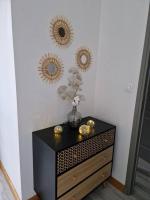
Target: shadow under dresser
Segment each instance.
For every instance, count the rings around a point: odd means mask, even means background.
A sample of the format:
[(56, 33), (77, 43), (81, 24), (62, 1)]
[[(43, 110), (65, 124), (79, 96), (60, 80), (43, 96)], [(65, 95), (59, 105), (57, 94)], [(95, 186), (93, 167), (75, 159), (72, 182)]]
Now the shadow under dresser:
[(68, 124), (62, 124), (63, 128), (63, 132), (59, 135), (55, 135), (53, 131), (54, 127), (52, 127), (34, 132), (33, 133), (33, 157), (34, 179), (34, 190), (39, 196), (41, 200), (80, 200), (82, 199), (98, 186), (106, 181), (111, 175), (113, 155), (115, 133), (116, 127), (107, 123), (91, 117), (87, 117), (82, 120), (81, 124), (86, 123), (89, 119), (93, 119), (95, 122), (95, 127), (91, 133), (84, 137), (79, 134), (78, 129), (71, 129)]

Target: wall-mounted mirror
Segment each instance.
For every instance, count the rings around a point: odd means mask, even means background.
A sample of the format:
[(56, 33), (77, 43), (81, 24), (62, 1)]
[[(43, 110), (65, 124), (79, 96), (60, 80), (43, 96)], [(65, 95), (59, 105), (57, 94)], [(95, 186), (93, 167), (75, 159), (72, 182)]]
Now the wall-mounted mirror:
[(56, 18), (52, 20), (50, 28), (50, 34), (53, 40), (60, 46), (65, 46), (69, 45), (72, 40), (73, 36), (73, 34), (71, 26), (67, 19), (66, 19), (63, 17), (56, 17)]
[(60, 60), (57, 56), (49, 54), (44, 55), (40, 61), (39, 72), (42, 79), (49, 82), (50, 83), (56, 80), (60, 79), (61, 76), (63, 72), (62, 62)]
[(90, 49), (84, 48), (82, 48), (78, 50), (76, 56), (76, 60), (77, 64), (82, 70), (86, 70), (90, 67), (91, 63), (91, 54), (89, 50)]

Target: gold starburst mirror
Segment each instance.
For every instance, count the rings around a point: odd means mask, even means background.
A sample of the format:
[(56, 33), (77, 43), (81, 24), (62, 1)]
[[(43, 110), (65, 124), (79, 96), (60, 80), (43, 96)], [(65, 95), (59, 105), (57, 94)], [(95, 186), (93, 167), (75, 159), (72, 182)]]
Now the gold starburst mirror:
[(63, 17), (56, 17), (56, 18), (52, 20), (50, 27), (50, 34), (52, 38), (59, 46), (64, 47), (62, 46), (67, 46), (71, 43), (73, 36), (73, 32), (70, 24), (67, 19), (66, 19)]
[(81, 48), (77, 51), (76, 56), (76, 60), (78, 67), (84, 71), (88, 69), (90, 67), (92, 58), (90, 50), (86, 48)]
[(55, 81), (60, 79), (62, 75), (63, 71), (62, 63), (60, 59), (55, 55), (54, 55), (47, 53), (49, 54), (45, 54), (41, 59), (39, 63), (40, 65), (38, 69), (39, 72), (41, 77), (43, 80), (48, 82), (51, 83)]

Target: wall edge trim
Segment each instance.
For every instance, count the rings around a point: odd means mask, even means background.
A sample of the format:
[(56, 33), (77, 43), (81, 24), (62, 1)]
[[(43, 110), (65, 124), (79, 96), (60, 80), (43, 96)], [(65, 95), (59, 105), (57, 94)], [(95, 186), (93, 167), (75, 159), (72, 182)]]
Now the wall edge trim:
[(7, 182), (10, 189), (15, 199), (16, 200), (20, 200), (20, 198), (17, 192), (15, 187), (14, 186), (14, 185), (9, 176), (1, 160), (0, 161), (0, 169), (2, 172), (5, 178), (6, 182)]
[[(125, 186), (126, 185), (124, 185), (116, 179), (114, 177), (110, 177), (108, 182), (117, 189), (122, 192), (124, 192)], [(39, 200), (41, 199), (37, 196), (39, 195), (36, 195), (32, 197), (27, 200)]]
[(109, 183), (117, 189), (122, 192), (124, 192), (125, 186), (126, 185), (124, 185), (116, 179), (114, 177), (110, 177), (109, 182)]

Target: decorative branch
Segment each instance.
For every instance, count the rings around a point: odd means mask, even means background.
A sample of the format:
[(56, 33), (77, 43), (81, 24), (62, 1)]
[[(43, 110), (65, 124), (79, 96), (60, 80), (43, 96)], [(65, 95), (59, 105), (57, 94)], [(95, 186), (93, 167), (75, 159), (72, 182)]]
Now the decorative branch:
[(85, 99), (84, 95), (83, 95), (78, 92), (82, 91), (81, 86), (83, 84), (81, 75), (78, 70), (78, 68), (74, 67), (69, 70), (70, 76), (68, 79), (68, 85), (63, 85), (58, 88), (58, 93), (60, 97), (64, 100), (68, 100), (68, 101), (72, 102), (72, 105), (75, 106), (79, 105), (80, 101), (84, 101)]

